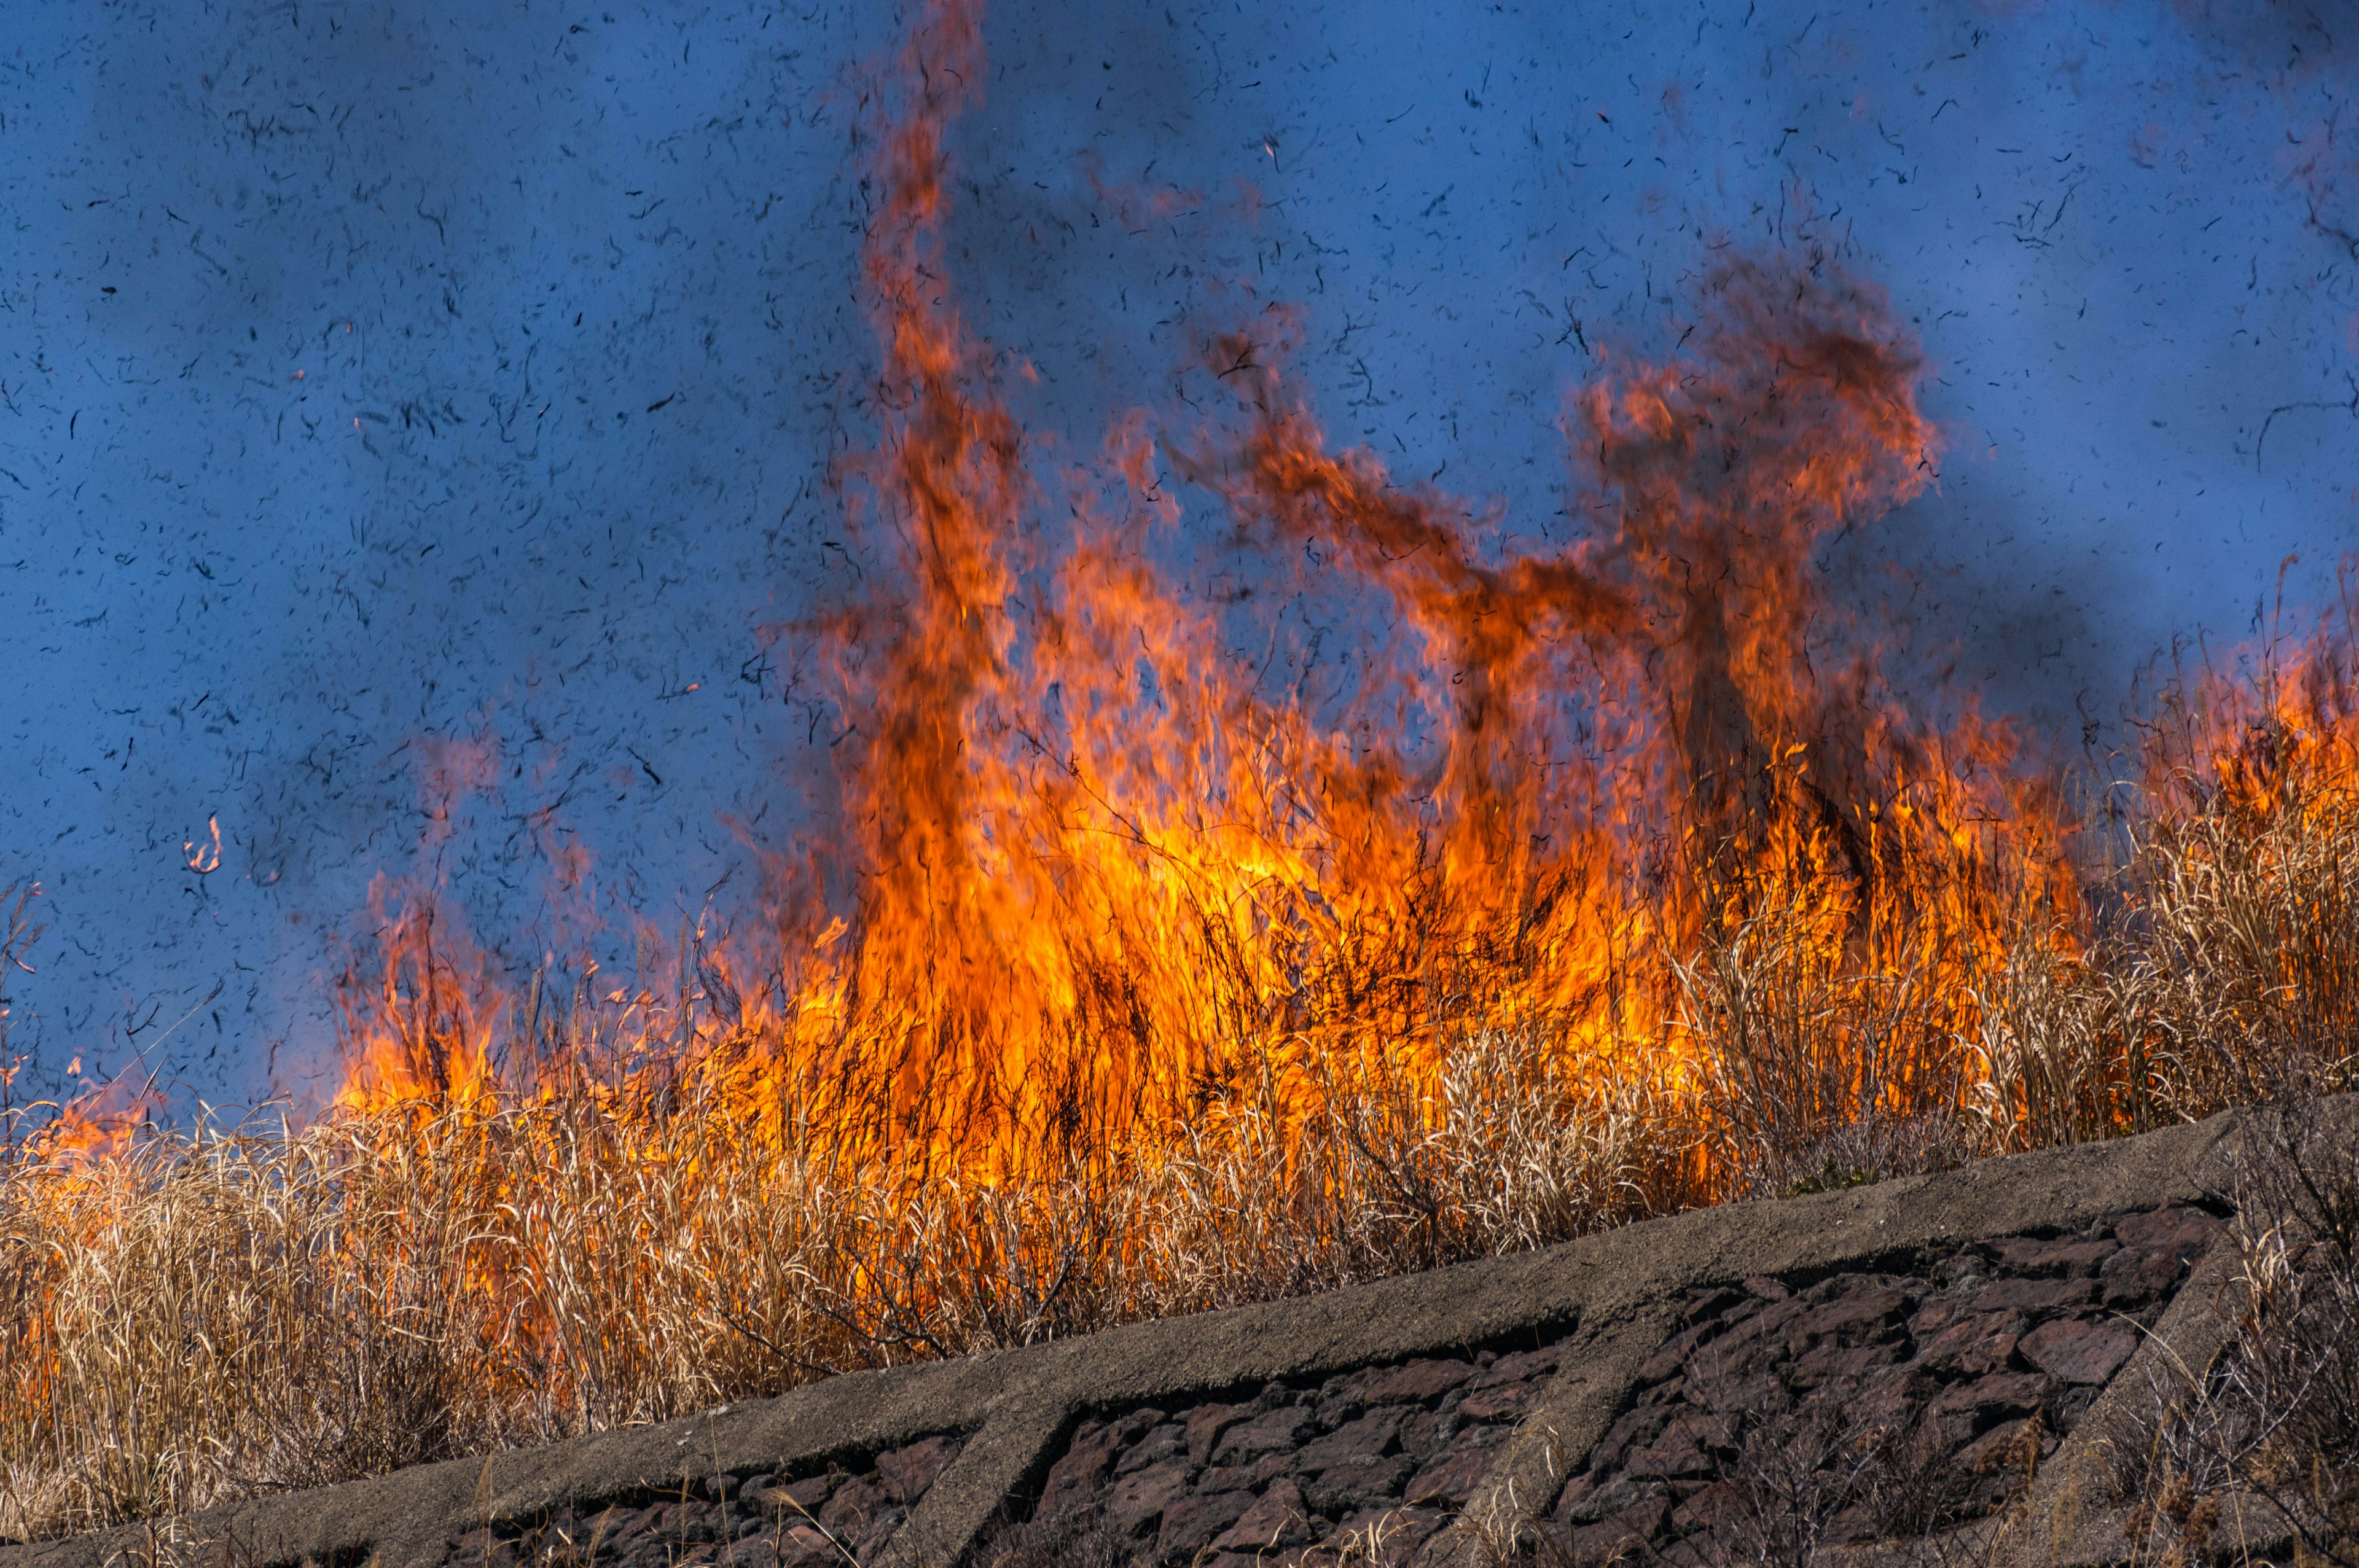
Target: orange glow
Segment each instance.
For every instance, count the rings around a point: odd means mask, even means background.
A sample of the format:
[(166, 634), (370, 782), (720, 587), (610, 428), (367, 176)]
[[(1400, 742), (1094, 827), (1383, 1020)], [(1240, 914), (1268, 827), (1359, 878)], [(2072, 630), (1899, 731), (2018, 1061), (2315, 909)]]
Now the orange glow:
[[(768, 860), (757, 921), (641, 935), (639, 971), (621, 980), (587, 965), (568, 998), (515, 985), (437, 901), (376, 885), (375, 957), (345, 977), (343, 1114), (481, 1112), (585, 1087), (641, 1132), (633, 1159), (665, 1160), (661, 1118), (684, 1094), (727, 1108), (752, 1146), (814, 1150), (871, 1173), (1006, 1184), (1151, 1162), (1190, 1127), (1249, 1104), (1288, 1138), (1337, 1104), (1385, 1087), (1429, 1107), (1450, 1051), (1487, 1031), (1538, 1032), (1572, 1078), (1669, 1093), (1708, 1129), (1762, 1065), (1728, 972), (1767, 953), (1825, 1004), (1810, 1047), (1821, 1126), (1864, 1115), (1980, 1114), (2006, 1140), (2028, 1104), (1997, 1067), (1981, 999), (2027, 941), (2069, 968), (2091, 940), (2090, 862), (2055, 773), (1962, 695), (1897, 690), (1878, 625), (1850, 617), (1829, 594), (1816, 554), (1837, 531), (1868, 524), (1934, 483), (1940, 437), (1919, 406), (1919, 355), (1878, 294), (1820, 261), (1735, 260), (1706, 278), (1677, 361), (1608, 357), (1562, 416), (1577, 538), (1544, 548), (1464, 500), (1394, 479), (1371, 450), (1334, 450), (1287, 369), (1299, 330), (1278, 308), (1203, 342), (1199, 371), (1223, 412), (1177, 429), (1128, 415), (1081, 466), (1039, 460), (950, 296), (945, 130), (984, 81), (978, 0), (936, 0), (874, 106), (874, 211), (860, 261), (879, 345), (876, 445), (843, 463), (847, 526), (886, 572), (871, 596), (774, 633), (830, 672), (841, 725), (837, 806), (810, 853)], [(2340, 641), (2282, 665), (2266, 713), (2215, 683), (2176, 717), (2199, 778), (2151, 782), (2267, 804), (2300, 780), (2359, 778), (2359, 730)], [(1184, 484), (1266, 559), (1273, 591), (1342, 606), (1374, 635), (1322, 693), (1272, 683), (1237, 629), (1274, 647), (1275, 625), (1171, 579)], [(422, 746), (430, 838), (449, 833), (447, 799), (496, 774), (484, 742)], [(1905, 1039), (1844, 1022), (1907, 986)]]
[[(1292, 1124), (1359, 1080), (1429, 1078), (1448, 1042), (1485, 1027), (1543, 1026), (1599, 1073), (1691, 1079), (1678, 963), (1701, 936), (1771, 909), (1803, 912), (1829, 972), (1870, 976), (1899, 949), (1953, 967), (1996, 953), (2025, 899), (2060, 908), (2071, 892), (2052, 802), (2004, 727), (1962, 715), (1940, 729), (1884, 687), (1862, 637), (1846, 663), (1811, 552), (1836, 529), (1871, 522), (1930, 483), (1939, 438), (1917, 406), (1917, 355), (1875, 294), (1832, 273), (1740, 261), (1709, 281), (1693, 352), (1671, 365), (1616, 362), (1571, 400), (1563, 427), (1591, 527), (1569, 548), (1531, 550), (1452, 496), (1396, 482), (1369, 451), (1333, 452), (1284, 368), (1295, 330), (1283, 311), (1206, 344), (1202, 366), (1234, 408), (1203, 428), (1156, 432), (1143, 415), (1116, 425), (1093, 471), (1043, 473), (951, 299), (942, 247), (946, 126), (984, 78), (978, 6), (945, 0), (919, 27), (903, 59), (900, 116), (880, 125), (863, 276), (882, 351), (879, 444), (847, 465), (849, 525), (893, 570), (876, 595), (782, 633), (831, 667), (845, 728), (840, 814), (829, 853), (770, 868), (765, 939), (684, 943), (669, 989), (597, 989), (614, 1059), (727, 1098), (763, 1137), (815, 1128), (857, 1156), (1003, 1181), (1142, 1146), (1248, 1088)], [(505, 1041), (530, 1010), (426, 914), (391, 920), (384, 976), (351, 1011), (350, 1108), (522, 1089)], [(1277, 693), (1235, 653), (1221, 609), (1172, 586), (1152, 560), (1180, 513), (1172, 481), (1194, 483), (1306, 593), (1343, 600), (1392, 628), (1340, 699)], [(531, 1075), (589, 1067), (538, 1055)]]

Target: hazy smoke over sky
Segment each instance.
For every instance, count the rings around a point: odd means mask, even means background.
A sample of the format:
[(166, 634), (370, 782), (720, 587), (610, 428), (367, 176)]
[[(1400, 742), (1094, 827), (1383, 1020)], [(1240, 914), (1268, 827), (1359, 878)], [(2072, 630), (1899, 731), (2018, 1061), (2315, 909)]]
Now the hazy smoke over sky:
[[(15, 5), (0, 76), (0, 869), (48, 885), (42, 971), (16, 993), (38, 1018), (36, 1094), (135, 1060), (206, 1095), (313, 1094), (327, 1060), (329, 939), (364, 919), (371, 874), (426, 856), (486, 939), (553, 943), (547, 890), (578, 877), (599, 906), (668, 923), (745, 881), (745, 837), (784, 842), (824, 741), (793, 659), (756, 633), (850, 593), (867, 567), (844, 546), (827, 464), (871, 437), (861, 406), (875, 354), (853, 286), (865, 199), (850, 147), (860, 61), (891, 42), (895, 19), (875, 5), (707, 7), (353, 3), (91, 7)], [(1960, 677), (2060, 733), (2117, 716), (2135, 673), (2180, 636), (2245, 637), (2289, 553), (2288, 598), (2316, 600), (2359, 534), (2358, 123), (2349, 122), (2359, 5), (1935, 4), (1516, 6), (999, 4), (988, 18), (993, 81), (956, 139), (955, 287), (977, 329), (1038, 373), (1018, 411), (1082, 452), (1122, 408), (1167, 402), (1193, 331), (1251, 290), (1305, 310), (1305, 374), (1335, 436), (1501, 510), (1512, 534), (1567, 536), (1560, 410), (1602, 352), (1668, 353), (1688, 324), (1683, 292), (1722, 247), (1824, 247), (1886, 289), (1921, 338), (1948, 445), (1938, 491), (1835, 549), (1846, 579), (1899, 596), (1921, 641), (1956, 646)], [(221, 868), (199, 877), (182, 849), (218, 817)]]

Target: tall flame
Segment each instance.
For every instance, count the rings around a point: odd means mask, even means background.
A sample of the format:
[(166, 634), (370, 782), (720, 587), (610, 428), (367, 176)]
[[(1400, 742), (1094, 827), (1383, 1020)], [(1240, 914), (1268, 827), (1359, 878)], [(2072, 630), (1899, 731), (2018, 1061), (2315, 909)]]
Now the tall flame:
[[(1707, 283), (1696, 351), (1675, 365), (1613, 364), (1571, 400), (1564, 427), (1592, 528), (1569, 548), (1528, 550), (1457, 498), (1395, 481), (1369, 451), (1333, 452), (1285, 368), (1295, 330), (1282, 310), (1205, 341), (1202, 368), (1234, 395), (1234, 416), (1157, 438), (1141, 415), (1115, 426), (1098, 470), (1043, 476), (950, 296), (943, 254), (945, 129), (984, 76), (978, 6), (943, 0), (914, 32), (901, 64), (902, 115), (881, 124), (863, 275), (881, 347), (878, 445), (845, 470), (853, 531), (892, 568), (870, 598), (789, 629), (833, 668), (846, 734), (838, 841), (772, 883), (770, 983), (741, 954), (706, 958), (727, 1012), (672, 1022), (703, 1076), (773, 1127), (822, 1128), (860, 1152), (998, 1178), (1101, 1155), (1250, 1089), (1288, 1123), (1355, 1081), (1430, 1078), (1448, 1041), (1482, 1028), (1544, 1026), (1598, 1070), (1682, 1079), (1680, 954), (1705, 927), (1805, 904), (1829, 965), (1872, 968), (1879, 945), (1994, 946), (2022, 897), (2054, 897), (2058, 831), (2002, 730), (1964, 716), (1942, 733), (1881, 687), (1867, 648), (1822, 673), (1841, 638), (1812, 553), (1833, 530), (1875, 519), (1930, 483), (1939, 440), (1917, 403), (1918, 356), (1878, 296), (1821, 262), (1737, 261)], [(1181, 515), (1174, 481), (1192, 483), (1296, 582), (1390, 630), (1340, 696), (1275, 692), (1229, 649), (1236, 611), (1176, 591), (1154, 563)], [(492, 1008), (436, 1021), (429, 933), (410, 927), (411, 987), (389, 980), (348, 1104), (441, 1085), (464, 1096), (484, 1087)]]

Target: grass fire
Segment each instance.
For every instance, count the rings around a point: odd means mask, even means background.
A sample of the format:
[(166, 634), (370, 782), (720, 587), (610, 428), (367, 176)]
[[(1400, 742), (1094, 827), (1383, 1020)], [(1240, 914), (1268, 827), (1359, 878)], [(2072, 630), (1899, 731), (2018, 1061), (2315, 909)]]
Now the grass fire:
[[(1038, 438), (1016, 411), (1021, 380), (959, 313), (945, 242), (950, 125), (984, 81), (978, 0), (938, 0), (864, 103), (870, 212), (860, 270), (877, 348), (867, 445), (838, 465), (844, 528), (889, 569), (853, 598), (763, 633), (826, 679), (838, 730), (832, 813), (800, 852), (766, 854), (754, 906), (640, 938), (635, 972), (560, 961), (518, 983), (424, 887), (389, 886), (378, 931), (342, 979), (344, 1083), (313, 1120), (153, 1118), (129, 1099), (15, 1112), (0, 1156), (0, 1531), (49, 1534), (682, 1413), (856, 1368), (967, 1353), (1540, 1246), (1637, 1217), (2117, 1135), (2346, 1078), (2359, 1039), (2359, 625), (2344, 603), (2159, 683), (2122, 752), (2092, 759), (2021, 729), (1897, 652), (1905, 628), (1832, 590), (1821, 553), (1938, 484), (1943, 434), (1920, 406), (1922, 351), (1875, 287), (1811, 253), (1723, 251), (1687, 304), (1697, 329), (1667, 358), (1609, 352), (1537, 440), (1560, 456), (1577, 538), (1540, 549), (1485, 503), (1396, 477), (1372, 450), (1332, 445), (1294, 367), (1307, 351), (1299, 315), (1242, 288), (1197, 341), (1182, 407), (1129, 417), (1070, 451)], [(1319, 683), (1268, 678), (1266, 604), (1316, 601), (1361, 637)], [(1269, 592), (1219, 600), (1179, 579), (1170, 540), (1205, 515), (1266, 562)], [(32, 959), (32, 904), (16, 898), (5, 955)]]

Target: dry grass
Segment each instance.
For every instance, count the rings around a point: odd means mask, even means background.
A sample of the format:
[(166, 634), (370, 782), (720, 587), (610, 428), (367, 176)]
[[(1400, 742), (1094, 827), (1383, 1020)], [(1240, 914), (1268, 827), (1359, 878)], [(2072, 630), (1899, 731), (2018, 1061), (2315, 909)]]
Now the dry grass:
[[(2348, 786), (2281, 767), (2266, 790), (2196, 789), (2165, 775), (2130, 851), (2092, 882), (2088, 923), (2023, 917), (2001, 952), (1835, 947), (1810, 937), (1810, 909), (1753, 899), (1666, 967), (1666, 1034), (1612, 1071), (1562, 1049), (1547, 1023), (1462, 1007), (1433, 1074), (1336, 1081), (1308, 1120), (1235, 1085), (1158, 1140), (1076, 1148), (1065, 1168), (995, 1184), (860, 1158), (807, 1131), (757, 1136), (699, 1079), (545, 1075), (527, 1094), (339, 1116), (300, 1129), (258, 1121), (152, 1130), (106, 1159), (71, 1159), (14, 1123), (0, 1165), (0, 1357), (17, 1375), (0, 1380), (0, 1532), (48, 1535), (686, 1412), (856, 1367), (965, 1353), (1535, 1247), (1702, 1201), (1865, 1180), (1997, 1152), (2112, 1135), (2269, 1096), (2292, 1077), (2338, 1082), (2359, 1044), (2359, 808)], [(2350, 1246), (2294, 1195), (2307, 1251), (2268, 1229), (2249, 1241), (2261, 1292), (2245, 1406), (2212, 1392), (2173, 1438), (2170, 1463), (2205, 1486), (2292, 1487), (2281, 1454), (2349, 1416), (2347, 1378), (2285, 1385), (2278, 1327), (2351, 1348)]]
[(2359, 1126), (2343, 1105), (2328, 1109), (2313, 1100), (2274, 1107), (2254, 1119), (2237, 1161), (2236, 1271), (2229, 1336), (2207, 1366), (2170, 1368), (2160, 1378), (2142, 1442), (2123, 1444), (2122, 1490), (2135, 1503), (2126, 1531), (2137, 1562), (2173, 1565), (2252, 1556), (2242, 1544), (2267, 1541), (2273, 1556), (2310, 1568), (2359, 1564)]

